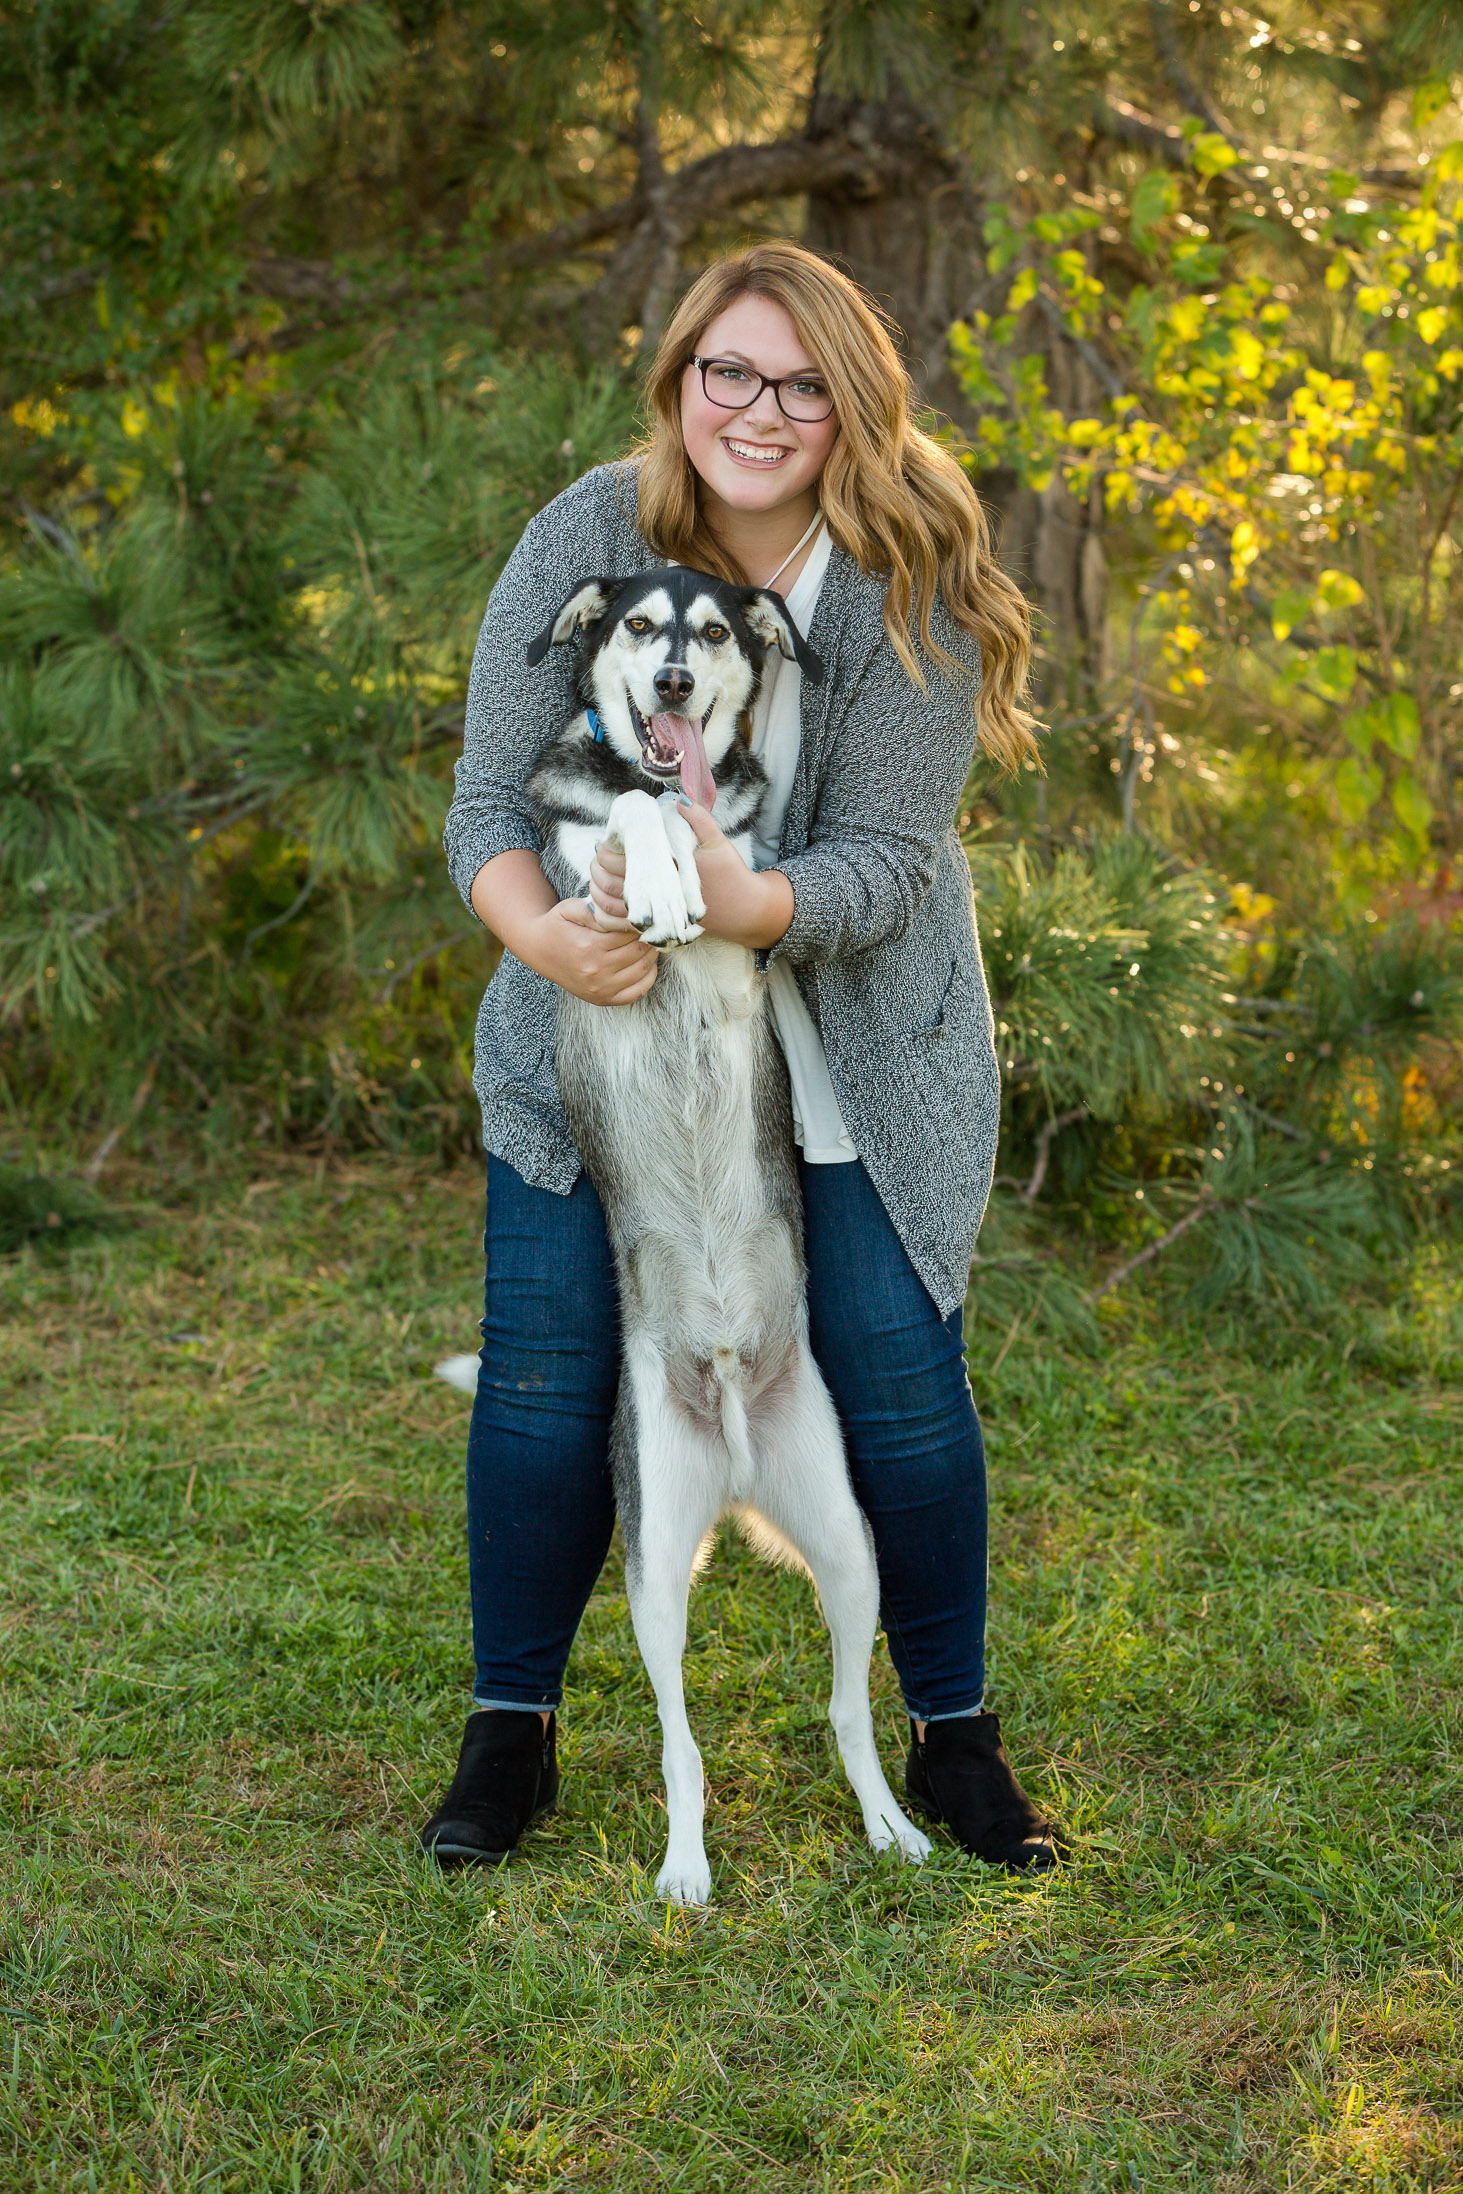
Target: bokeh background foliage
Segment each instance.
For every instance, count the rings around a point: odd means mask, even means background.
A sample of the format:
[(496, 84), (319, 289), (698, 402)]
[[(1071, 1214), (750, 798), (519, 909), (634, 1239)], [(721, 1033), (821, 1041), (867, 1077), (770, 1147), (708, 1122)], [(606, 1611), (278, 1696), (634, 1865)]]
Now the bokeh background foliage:
[[(976, 769), (964, 813), (1007, 1078), (1007, 1136), (977, 1292), (982, 1316), (1089, 1323), (1100, 1293), (1158, 1255), (1202, 1294), (1307, 1301), (1447, 1221), (1458, 1164), (1463, 977), (1457, 880), (1463, 450), (1463, 32), (1436, 1), (1257, 14), (1210, 0), (1113, 0), (1095, 7), (646, 0), (614, 6), (195, 0), (160, 16), (137, 1), (29, 0), (0, 23), (0, 647), (0, 999), (5, 1103), (97, 1159), (124, 1136), (460, 1153), (475, 1139), (466, 1046), (489, 955), (447, 884), (438, 847), (475, 628), (488, 587), (530, 512), (634, 437), (638, 367), (679, 290), (709, 256), (751, 234), (793, 233), (839, 255), (895, 316), (923, 396), (971, 467), (1039, 613), (1048, 771), (1004, 788)], [(36, 1233), (63, 1202), (14, 1177), (6, 1226)]]

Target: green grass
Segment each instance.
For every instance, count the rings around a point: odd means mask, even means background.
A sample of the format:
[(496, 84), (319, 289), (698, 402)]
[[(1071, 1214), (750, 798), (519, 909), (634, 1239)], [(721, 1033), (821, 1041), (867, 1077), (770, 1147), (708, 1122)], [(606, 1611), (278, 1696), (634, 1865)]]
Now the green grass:
[[(1463, 1293), (1439, 1256), (1388, 1310), (1361, 1305), (1316, 1333), (1206, 1329), (1153, 1297), (1117, 1299), (1098, 1360), (1003, 1337), (973, 1314), (973, 1376), (989, 1434), (994, 1512), (991, 1675), (1019, 1771), (1075, 1834), (1076, 1864), (1029, 1890), (942, 1851), (922, 1872), (870, 1857), (823, 1718), (827, 1648), (808, 1589), (725, 1542), (694, 1599), (688, 1690), (709, 1773), (714, 1909), (669, 1917), (650, 1890), (663, 1829), (654, 1713), (612, 1562), (577, 1643), (563, 1732), (565, 1806), (503, 1872), (444, 1879), (417, 1861), (412, 1838), (453, 1764), (469, 1674), (460, 1472), (467, 1405), (429, 1376), (438, 1354), (473, 1343), (479, 1183), (384, 1162), (333, 1171), (269, 1163), (253, 1183), (130, 1180), (137, 1227), (0, 1263), (6, 1837), (0, 2185), (25, 2190), (455, 2189), (1438, 2188), (1463, 2186), (1463, 2054), (1459, 2034), (1459, 1642), (1463, 1551)], [(901, 1745), (897, 1695), (880, 1648), (875, 1713), (891, 1768)]]

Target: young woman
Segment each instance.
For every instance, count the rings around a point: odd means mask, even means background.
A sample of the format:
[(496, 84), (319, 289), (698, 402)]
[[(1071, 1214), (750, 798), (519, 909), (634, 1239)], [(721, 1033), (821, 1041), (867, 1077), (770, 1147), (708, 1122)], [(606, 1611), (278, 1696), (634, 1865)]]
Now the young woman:
[(530, 674), (524, 652), (581, 577), (632, 574), (658, 559), (777, 589), (828, 669), (818, 689), (774, 656), (756, 709), (753, 742), (772, 782), (751, 871), (701, 807), (691, 808), (708, 930), (759, 952), (790, 1071), (803, 1187), (812, 1347), (841, 1417), (855, 1493), (874, 1533), (886, 1634), (911, 1720), (907, 1793), (976, 1857), (1019, 1870), (1052, 1866), (1061, 1846), (1011, 1773), (996, 1715), (983, 1711), (987, 1499), (982, 1438), (965, 1370), (961, 1311), (996, 1148), (1000, 1088), (967, 867), (953, 827), (975, 739), (1008, 770), (1034, 750), (1023, 694), (1030, 633), (1022, 597), (992, 561), (980, 504), (959, 465), (912, 424), (908, 376), (871, 301), (829, 263), (784, 242), (719, 262), (696, 281), (667, 328), (647, 384), (654, 428), (637, 458), (589, 473), (533, 519), (492, 593), (476, 654), (445, 847), (458, 889), (506, 949), (479, 1016), (475, 1064), (488, 1156), (486, 1317), (466, 1476), (476, 1689), (455, 1778), (421, 1840), (443, 1864), (501, 1860), (558, 1793), (554, 1722), (572, 1639), (609, 1547), (614, 1515), (607, 1447), (620, 1363), (613, 1268), (601, 1208), (564, 1123), (552, 1068), (556, 987), (609, 1008), (630, 1005), (656, 981), (657, 954), (621, 927), (623, 863), (601, 848), (589, 903), (556, 901), (523, 785), (542, 743), (571, 713), (573, 667), (562, 650)]

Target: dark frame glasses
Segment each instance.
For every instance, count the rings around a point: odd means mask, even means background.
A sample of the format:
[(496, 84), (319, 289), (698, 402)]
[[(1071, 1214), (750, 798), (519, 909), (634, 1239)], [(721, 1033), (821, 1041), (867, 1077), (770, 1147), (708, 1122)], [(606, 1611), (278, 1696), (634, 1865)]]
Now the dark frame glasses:
[[(807, 372), (784, 376), (779, 379), (758, 375), (741, 361), (735, 359), (693, 356), (688, 362), (699, 371), (704, 394), (715, 407), (731, 411), (744, 410), (756, 402), (765, 389), (771, 389), (780, 410), (790, 422), (808, 424), (821, 422), (831, 416), (835, 408), (834, 400), (819, 374)], [(749, 385), (747, 393), (730, 402), (724, 394), (715, 393), (708, 380), (709, 371), (717, 368), (745, 376)], [(791, 409), (784, 399), (783, 390), (801, 384), (805, 387), (810, 383), (817, 383), (816, 393), (803, 398), (804, 404), (822, 405), (820, 409)]]

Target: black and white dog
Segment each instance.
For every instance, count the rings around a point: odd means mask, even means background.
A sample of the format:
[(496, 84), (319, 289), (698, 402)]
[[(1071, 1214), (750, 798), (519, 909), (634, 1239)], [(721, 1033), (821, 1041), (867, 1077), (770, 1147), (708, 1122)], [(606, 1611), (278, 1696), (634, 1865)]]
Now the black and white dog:
[(712, 1888), (703, 1839), (703, 1766), (686, 1717), (682, 1677), (689, 1584), (723, 1514), (732, 1513), (758, 1550), (811, 1571), (833, 1642), (831, 1721), (872, 1845), (920, 1861), (931, 1847), (898, 1807), (877, 1759), (867, 1685), (880, 1596), (870, 1533), (852, 1493), (836, 1413), (809, 1350), (799, 1190), (787, 1074), (751, 952), (703, 934), (694, 834), (674, 803), (674, 782), (707, 807), (750, 863), (750, 832), (768, 781), (747, 745), (766, 655), (775, 646), (815, 682), (824, 674), (776, 595), (672, 567), (623, 580), (586, 578), (527, 652), (534, 667), (557, 645), (578, 649), (577, 714), (544, 748), (527, 786), (543, 821), (543, 868), (562, 898), (586, 895), (592, 853), (601, 840), (624, 849), (630, 921), (663, 952), (655, 985), (632, 1005), (600, 1008), (561, 992), (557, 1009), (557, 1070), (568, 1126), (604, 1206), (621, 1292), (624, 1364), (611, 1448), (632, 1618), (662, 1721), (669, 1838), (656, 1890), (676, 1904), (704, 1904)]

